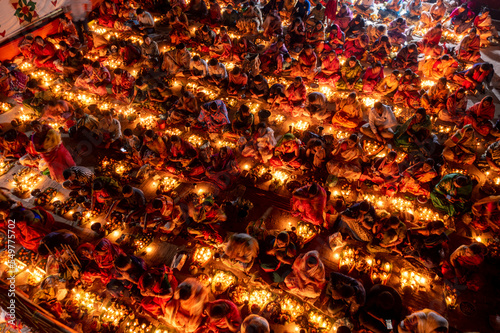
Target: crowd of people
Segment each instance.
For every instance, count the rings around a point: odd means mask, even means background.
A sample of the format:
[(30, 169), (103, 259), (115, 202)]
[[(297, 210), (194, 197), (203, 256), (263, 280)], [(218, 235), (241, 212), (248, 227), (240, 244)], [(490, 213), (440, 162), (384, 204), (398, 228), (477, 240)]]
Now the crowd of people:
[[(0, 65), (0, 92), (34, 118), (28, 125), (16, 121), (4, 126), (0, 139), (2, 157), (45, 174), (87, 205), (86, 209), (138, 233), (153, 233), (159, 242), (185, 243), (187, 239), (220, 249), (220, 262), (230, 271), (261, 276), (270, 289), (294, 295), (335, 319), (347, 318), (336, 332), (447, 332), (450, 327), (444, 313), (422, 308), (410, 313), (400, 291), (378, 280), (370, 287), (343, 270), (327, 268), (317, 249), (301, 244), (292, 230), (269, 228), (228, 212), (228, 207), (242, 202), (241, 185), (252, 183), (250, 175), (260, 168), (285, 171), (297, 184), (281, 189), (291, 197), (288, 212), (317, 231), (317, 238), (341, 237), (369, 255), (392, 255), (415, 260), (439, 281), (477, 293), (492, 287), (499, 276), (482, 274), (489, 249), (478, 236), (498, 237), (500, 230), (500, 200), (494, 178), (500, 176), (500, 122), (495, 119), (495, 101), (492, 91), (493, 65), (481, 59), (482, 49), (498, 45), (498, 35), (487, 8), (479, 8), (475, 1), (359, 0), (354, 3), (321, 0), (219, 1), (215, 0), (123, 1), (105, 0), (90, 13), (90, 2), (72, 1), (64, 15), (60, 16), (58, 32), (47, 36), (25, 35), (18, 47), (20, 56)], [(272, 326), (262, 313), (246, 315), (229, 299), (214, 296), (196, 276), (180, 279), (178, 263), (151, 267), (138, 253), (109, 241), (100, 223), (91, 227), (101, 237), (93, 243), (81, 243), (77, 235), (58, 228), (48, 207), (26, 207), (3, 194), (0, 210), (4, 222), (14, 219), (18, 244), (42, 257), (49, 257), (46, 272), (60, 275), (69, 285), (102, 286), (115, 298), (123, 298), (126, 290), (142, 314), (149, 315), (182, 332), (272, 332)], [(153, 174), (167, 175), (183, 183), (210, 184), (211, 192), (177, 198), (169, 192), (148, 198), (140, 187)], [(435, 218), (417, 221), (416, 214), (389, 206), (381, 207), (365, 193), (387, 200), (404, 197), (415, 205), (436, 212)], [(126, 162), (138, 183), (101, 172), (93, 155)], [(69, 320), (55, 299), (33, 298), (57, 317)], [(49, 87), (33, 72), (41, 70), (53, 79)], [(69, 97), (81, 93), (92, 96), (92, 103)], [(451, 248), (450, 237), (460, 233), (462, 243)], [(193, 133), (205, 139), (201, 143), (189, 139)], [(145, 114), (155, 120), (145, 124), (140, 123)], [(72, 249), (81, 264), (70, 261)], [(299, 121), (308, 125), (305, 129), (296, 128)], [(135, 110), (124, 116), (123, 109)], [(269, 188), (268, 199), (276, 194)]]

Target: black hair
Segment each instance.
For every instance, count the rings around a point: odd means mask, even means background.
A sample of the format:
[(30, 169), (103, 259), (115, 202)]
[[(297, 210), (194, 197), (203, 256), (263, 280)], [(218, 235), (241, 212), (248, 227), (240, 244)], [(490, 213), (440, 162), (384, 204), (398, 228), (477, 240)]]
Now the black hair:
[(124, 268), (129, 264), (131, 263), (131, 259), (128, 255), (124, 254), (119, 254), (121, 255), (118, 255), (114, 262), (114, 266), (119, 269), (123, 269)]
[(70, 169), (65, 169), (63, 172), (63, 176), (65, 180), (68, 180), (72, 173)]
[(156, 209), (161, 209), (163, 206), (163, 201), (159, 198), (155, 198), (152, 203), (153, 208)]
[(133, 133), (132, 129), (128, 128), (124, 130), (123, 133), (123, 134), (125, 137), (129, 137), (133, 135)]
[(186, 283), (187, 284), (181, 284), (179, 287), (179, 296), (180, 300), (186, 300), (190, 298), (192, 293), (192, 287), (191, 285)]

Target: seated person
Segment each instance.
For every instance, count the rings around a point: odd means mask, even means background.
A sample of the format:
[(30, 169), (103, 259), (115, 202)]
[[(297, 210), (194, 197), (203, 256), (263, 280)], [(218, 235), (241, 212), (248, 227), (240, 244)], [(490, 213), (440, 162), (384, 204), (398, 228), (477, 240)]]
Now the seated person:
[(304, 111), (303, 107), (306, 101), (306, 94), (307, 94), (305, 85), (301, 76), (297, 76), (291, 84), (287, 88), (284, 92), (286, 96), (288, 101), (287, 105), (283, 105), (285, 111), (292, 113), (292, 117), (297, 117), (303, 114), (307, 116)]
[(462, 86), (466, 90), (473, 92), (476, 91), (484, 91), (483, 84), (489, 82), (493, 74), (493, 66), (489, 63), (475, 63), (473, 67), (467, 70), (455, 73), (453, 77), (453, 81), (457, 84)]
[(115, 275), (106, 286), (107, 291), (109, 291), (114, 298), (124, 297), (124, 291), (128, 289), (131, 295), (139, 294), (139, 291), (136, 286), (138, 284), (140, 277), (147, 271), (147, 266), (145, 262), (142, 258), (133, 255), (119, 254), (114, 261)]
[(308, 44), (305, 44), (303, 49), (299, 55), (298, 59), (298, 63), (294, 70), (293, 75), (302, 77), (308, 80), (312, 79), (316, 75), (317, 71), (317, 57), (315, 52), (312, 46)]
[(374, 236), (371, 242), (367, 246), (367, 250), (371, 253), (378, 253), (383, 252), (388, 253), (395, 252), (402, 255), (402, 252), (396, 247), (406, 239), (407, 228), (406, 225), (395, 216), (391, 216), (391, 217), (383, 219), (374, 224), (373, 230)]
[(399, 82), (398, 90), (394, 96), (394, 103), (403, 105), (404, 107), (413, 108), (419, 108), (420, 104), (421, 95), (420, 97), (421, 83), (421, 78), (410, 69), (406, 69), (402, 77)]
[(438, 116), (440, 120), (453, 123), (460, 127), (463, 121), (463, 120), (467, 106), (468, 99), (465, 93), (465, 88), (461, 87), (458, 89), (447, 98), (446, 104), (446, 108), (441, 111)]
[[(397, 152), (391, 150), (386, 157), (382, 157), (375, 159), (373, 165), (362, 174), (359, 180), (359, 182), (363, 182), (367, 180), (375, 184), (379, 187), (386, 191), (386, 194), (390, 196), (394, 195), (397, 190), (397, 186), (396, 182), (398, 181), (400, 176), (398, 163), (396, 160), (397, 156)], [(358, 187), (361, 185), (358, 182)]]
[(358, 127), (362, 119), (362, 112), (361, 105), (357, 98), (356, 92), (351, 92), (348, 97), (343, 99), (336, 103), (336, 111), (332, 119), (332, 125), (337, 128), (343, 128), (348, 130), (352, 130)]
[(280, 74), (282, 70), (283, 62), (283, 55), (288, 54), (288, 50), (284, 43), (284, 39), (280, 37), (276, 42), (271, 44), (267, 49), (263, 51), (260, 57), (261, 61), (261, 67), (262, 71), (270, 71), (275, 68), (275, 74)]
[(164, 53), (163, 62), (161, 67), (163, 72), (164, 71), (171, 75), (176, 75), (180, 72), (182, 72), (189, 69), (190, 67), (191, 56), (184, 43), (180, 43), (172, 50)]
[(195, 35), (198, 42), (199, 46), (200, 49), (206, 51), (204, 52), (208, 52), (209, 47), (211, 47), (215, 42), (217, 36), (214, 30), (210, 29), (208, 25), (203, 25), (201, 28), (197, 29)]
[(114, 78), (112, 84), (112, 91), (117, 99), (125, 103), (130, 103), (134, 92), (135, 82), (135, 77), (126, 70), (120, 68), (116, 68), (113, 73), (114, 73)]
[(250, 140), (247, 141), (241, 152), (242, 156), (247, 157), (252, 157), (259, 161), (266, 164), (273, 155), (273, 150), (277, 142), (274, 136), (274, 130), (262, 122), (257, 124), (256, 128)]
[(208, 166), (206, 169), (205, 175), (221, 189), (225, 190), (234, 185), (237, 179), (240, 174), (240, 170), (238, 165), (233, 150), (229, 147), (225, 146), (220, 148), (219, 153), (212, 156), (211, 159), (211, 166)]
[(361, 15), (368, 17), (373, 13), (374, 13), (375, 9), (374, 0), (357, 0), (353, 5), (354, 9)]
[(388, 64), (390, 61), (390, 57), (392, 46), (388, 36), (383, 35), (373, 43), (370, 53), (368, 55), (368, 62), (373, 63), (379, 62), (381, 64)]
[(287, 99), (285, 93), (285, 87), (284, 85), (279, 83), (274, 83), (270, 88), (269, 93), (269, 97), (267, 101), (268, 102), (271, 109), (280, 107), (283, 104), (287, 103)]
[(360, 62), (356, 59), (357, 58), (353, 56), (346, 60), (345, 64), (341, 68), (341, 77), (338, 82), (336, 86), (338, 90), (362, 90), (363, 83), (361, 79), (363, 68)]
[(142, 8), (138, 8), (136, 11), (137, 16), (137, 20), (139, 24), (132, 27), (135, 32), (146, 34), (151, 34), (155, 32), (155, 30), (154, 25), (155, 25), (153, 16), (147, 11)]
[(211, 102), (208, 102), (202, 105), (197, 121), (202, 127), (207, 129), (209, 133), (217, 133), (222, 131), (224, 127), (230, 123), (226, 106), (223, 101), (218, 99)]
[(153, 167), (160, 169), (164, 166), (164, 162), (168, 157), (168, 153), (165, 141), (162, 137), (155, 132), (149, 128), (144, 134), (143, 144), (140, 151), (140, 155), (144, 163), (145, 164), (149, 164)]
[(367, 94), (374, 92), (375, 88), (384, 78), (384, 68), (378, 60), (373, 66), (368, 68), (363, 75), (362, 80), (363, 84), (362, 91)]
[(37, 253), (42, 239), (51, 231), (55, 221), (53, 215), (48, 212), (41, 207), (37, 207), (30, 209), (20, 206), (12, 208), (8, 217), (8, 220), (12, 221), (16, 221), (11, 232), (16, 234), (16, 242), (26, 249)]
[(312, 25), (314, 27), (309, 27), (306, 33), (306, 38), (305, 42), (309, 44), (313, 49), (315, 53), (320, 54), (323, 52), (325, 45), (325, 29), (322, 21), (318, 21)]
[(326, 295), (325, 299), (328, 303), (328, 313), (333, 316), (354, 316), (365, 303), (366, 299), (366, 292), (363, 284), (359, 281), (347, 275), (337, 272), (331, 272), (329, 280), (326, 287)]
[(90, 193), (95, 176), (94, 172), (86, 167), (80, 166), (73, 166), (63, 171), (63, 176), (65, 180), (62, 185), (65, 189), (77, 191), (82, 191), (82, 190), (86, 193)]
[(146, 200), (143, 192), (139, 189), (131, 186), (128, 184), (122, 187), (122, 199), (115, 201), (109, 210), (104, 220), (108, 220), (109, 217), (115, 212), (125, 215), (124, 222), (129, 223), (133, 217), (139, 217), (139, 214), (146, 205)]
[(401, 182), (399, 186), (400, 192), (405, 193), (410, 193), (417, 196), (423, 196), (428, 198), (430, 194), (430, 187), (431, 183), (438, 175), (434, 167), (434, 159), (428, 159), (423, 162), (417, 163), (407, 168), (402, 174)]
[(478, 16), (474, 19), (474, 26), (477, 30), (477, 32), (480, 36), (482, 45), (497, 45), (499, 42), (499, 37), (498, 32), (494, 24), (492, 24), (492, 19), (490, 15), (490, 11), (488, 7), (483, 7), (481, 11)]
[(304, 186), (294, 191), (290, 202), (291, 208), (291, 214), (294, 216), (299, 217), (300, 220), (311, 223), (318, 226), (326, 226), (326, 209), (327, 195), (325, 189), (315, 182), (310, 185)]
[(143, 43), (141, 46), (141, 54), (145, 61), (145, 64), (151, 69), (155, 70), (159, 67), (160, 63), (160, 54), (157, 42), (152, 40), (151, 36), (145, 35), (143, 37)]
[(171, 112), (169, 119), (172, 123), (178, 123), (183, 122), (187, 120), (190, 121), (194, 121), (198, 116), (200, 111), (198, 105), (198, 101), (194, 94), (188, 90), (182, 90), (181, 93), (181, 97), (179, 101)]
[(229, 36), (225, 27), (221, 27), (219, 35), (217, 35), (214, 43), (209, 49), (210, 57), (224, 59), (228, 59), (230, 60), (232, 52), (231, 53), (232, 43), (230, 36)]
[(398, 326), (398, 332), (403, 333), (410, 333), (423, 331), (434, 332), (448, 332), (449, 325), (447, 320), (435, 311), (428, 309), (423, 309), (423, 310), (415, 312), (405, 318)]
[(154, 199), (146, 206), (144, 218), (142, 223), (144, 233), (151, 227), (154, 229), (159, 225), (159, 231), (165, 235), (170, 235), (177, 236), (182, 230), (185, 220), (184, 214), (180, 206), (174, 203), (173, 199), (167, 196), (159, 196)]
[[(191, 33), (189, 30), (189, 21), (186, 14), (183, 10), (181, 5), (174, 5), (169, 13), (167, 13), (167, 17), (170, 25), (172, 29), (169, 36), (170, 38), (170, 43), (173, 45), (177, 45), (180, 43), (187, 43), (191, 42)], [(198, 37), (198, 30), (195, 36)]]
[(397, 91), (397, 90), (399, 86), (399, 72), (398, 70), (394, 70), (389, 76), (385, 76), (374, 88), (375, 92), (380, 94), (385, 97), (390, 98), (392, 98)]
[(250, 112), (250, 108), (246, 104), (242, 104), (237, 112), (236, 111), (235, 117), (232, 122), (232, 129), (235, 134), (239, 136), (248, 136), (252, 134), (253, 127), (254, 123), (254, 115)]
[(271, 276), (273, 283), (278, 283), (283, 282), (285, 277), (292, 271), (292, 264), (297, 252), (295, 244), (291, 241), (288, 232), (282, 230), (276, 237), (269, 235), (263, 241), (259, 243), (260, 252), (259, 255), (260, 267)]
[(326, 84), (335, 85), (340, 78), (340, 62), (337, 55), (334, 51), (329, 51), (327, 56), (323, 58), (321, 64), (321, 68), (315, 78), (318, 82), (322, 84)]
[(46, 89), (36, 80), (31, 80), (27, 82), (26, 87), (27, 91), (29, 91), (32, 97), (24, 99), (22, 102), (22, 105), (29, 110), (33, 110), (38, 115), (42, 114), (44, 107), (51, 101), (55, 100), (55, 97), (50, 90)]
[(178, 283), (170, 268), (164, 265), (162, 267), (152, 268), (148, 269), (139, 279), (138, 283), (138, 287), (142, 296), (143, 296), (140, 305), (149, 315), (156, 316), (163, 315), (163, 310), (167, 302), (172, 298), (177, 287)]
[(471, 28), (468, 35), (465, 36), (460, 42), (457, 57), (458, 61), (469, 62), (475, 63), (481, 57), (480, 50), (480, 46), (481, 42), (480, 37), (477, 33), (476, 28)]
[(421, 102), (422, 107), (426, 109), (428, 113), (433, 114), (438, 114), (446, 108), (446, 103), (448, 96), (450, 93), (447, 87), (447, 80), (445, 77), (441, 77), (435, 85), (430, 88), (427, 92), (422, 95)]
[(453, 136), (448, 139), (444, 144), (445, 147), (442, 153), (443, 158), (446, 162), (466, 165), (471, 165), (476, 159), (476, 151), (477, 147), (476, 142), (475, 131), (472, 125), (465, 125), (462, 129), (458, 129)]
[(365, 305), (359, 315), (359, 320), (362, 327), (376, 333), (390, 333), (402, 319), (403, 307), (401, 297), (395, 289), (389, 286), (376, 284), (368, 291)]
[(170, 173), (184, 177), (195, 176), (199, 175), (202, 168), (198, 159), (198, 151), (192, 144), (176, 135), (171, 136), (169, 141), (170, 147), (167, 153), (168, 157), (168, 161), (166, 164), (166, 168)]
[(124, 66), (132, 66), (141, 60), (142, 55), (141, 53), (141, 49), (137, 46), (136, 45), (129, 42), (124, 41), (120, 41), (118, 45), (119, 47), (119, 56)]
[(330, 112), (327, 112), (327, 98), (323, 93), (319, 92), (311, 92), (307, 97), (307, 102), (305, 106), (305, 109), (312, 117), (321, 121), (326, 119), (331, 116)]
[(414, 71), (418, 70), (418, 63), (419, 65), (418, 58), (419, 52), (416, 44), (412, 43), (401, 48), (396, 57), (391, 64), (394, 69), (410, 69)]
[(121, 145), (122, 138), (121, 125), (118, 119), (114, 118), (112, 111), (103, 111), (103, 116), (99, 122), (96, 135), (98, 135), (99, 142), (98, 146), (102, 146), (103, 148), (108, 149), (111, 147), (118, 149)]
[(334, 147), (331, 153), (333, 157), (326, 165), (329, 174), (339, 178), (344, 178), (350, 182), (359, 180), (362, 172), (360, 159), (367, 161), (362, 150), (357, 134), (353, 133), (347, 138), (340, 140)]
[(344, 56), (348, 58), (354, 57), (358, 59), (363, 59), (369, 45), (369, 40), (368, 35), (363, 33), (358, 35), (346, 37), (346, 41), (344, 44)]
[(223, 83), (223, 81), (227, 81), (228, 76), (226, 68), (224, 64), (223, 63), (219, 63), (216, 59), (210, 59), (209, 63), (208, 64), (208, 74), (206, 78), (207, 83), (210, 84), (217, 86), (221, 86)]
[(90, 211), (94, 211), (95, 208), (101, 208), (101, 207), (106, 209), (110, 207), (114, 201), (118, 199), (122, 190), (120, 186), (117, 181), (109, 177), (96, 177), (92, 185), (91, 204)]
[(208, 302), (205, 309), (206, 317), (206, 321), (198, 328), (197, 333), (208, 332), (237, 332), (239, 329), (242, 321), (239, 309), (233, 302), (223, 299), (219, 299), (212, 302)]
[(489, 134), (493, 127), (492, 121), (495, 114), (495, 106), (493, 102), (493, 98), (490, 96), (486, 96), (479, 102), (478, 102), (468, 109), (466, 110), (466, 114), (464, 120), (464, 125), (470, 124), (476, 132), (485, 137)]
[(300, 150), (301, 144), (300, 140), (295, 137), (292, 133), (285, 133), (282, 137), (278, 142), (274, 150), (273, 156), (269, 161), (271, 165), (276, 168), (285, 167), (296, 169), (300, 168), (302, 162), (300, 156)]
[(402, 125), (397, 128), (394, 134), (394, 142), (396, 147), (411, 151), (419, 150), (422, 152), (428, 153), (426, 144), (428, 144), (432, 136), (432, 125), (429, 114), (428, 116), (424, 108), (418, 108), (414, 114)]
[[(212, 197), (208, 197), (201, 202), (196, 202), (190, 201), (188, 204), (188, 209), (189, 217), (196, 223), (200, 225), (203, 224), (208, 224), (212, 225), (217, 223), (226, 221), (227, 217), (222, 208), (217, 205), (214, 201)], [(188, 232), (192, 233), (191, 230)]]
[(450, 265), (446, 261), (442, 267), (442, 272), (445, 279), (449, 279), (458, 278), (459, 283), (467, 285), (467, 288), (473, 291), (477, 291), (483, 287), (485, 283), (484, 278), (479, 271), (481, 266), (488, 251), (487, 247), (481, 243), (473, 243), (469, 245), (462, 245), (455, 250), (450, 256)]
[(259, 252), (259, 245), (256, 239), (245, 233), (236, 233), (231, 236), (225, 247), (224, 253), (221, 258), (222, 262), (227, 266), (232, 268), (236, 268), (246, 273), (250, 271)]
[(119, 149), (126, 154), (126, 156), (133, 162), (139, 165), (142, 165), (142, 160), (140, 154), (140, 150), (142, 146), (142, 140), (138, 136), (134, 135), (132, 129), (128, 128), (123, 131), (123, 140), (124, 142), (123, 147)]
[(336, 24), (332, 24), (330, 27), (330, 32), (327, 39), (325, 46), (325, 50), (323, 51), (331, 52), (335, 52), (337, 55), (342, 53), (345, 41), (345, 35), (341, 28)]
[(194, 55), (190, 63), (190, 67), (188, 72), (189, 78), (189, 79), (196, 80), (204, 79), (208, 74), (208, 66), (205, 60), (199, 57), (201, 56), (198, 55)]
[[(170, 95), (171, 97), (171, 92), (166, 86), (163, 82), (159, 82), (156, 84), (156, 88), (152, 89), (147, 89), (147, 96), (149, 100), (151, 109), (158, 113), (163, 115), (167, 115), (169, 110), (169, 105), (168, 101)], [(174, 122), (173, 120), (172, 118), (172, 122)]]
[(446, 79), (451, 80), (455, 71), (457, 70), (458, 66), (458, 62), (447, 54), (445, 54), (438, 58), (431, 57), (425, 60), (419, 64), (419, 68), (422, 72), (423, 76), (431, 78), (438, 81), (441, 77), (445, 77)]
[(368, 124), (363, 125), (360, 129), (361, 133), (369, 137), (385, 144), (387, 140), (391, 140), (394, 136), (393, 128), (398, 124), (394, 114), (391, 107), (380, 102), (375, 102), (374, 106), (370, 111), (368, 115)]
[(426, 267), (431, 268), (438, 267), (447, 256), (448, 245), (449, 239), (446, 233), (447, 229), (442, 221), (434, 221), (428, 223), (426, 226), (417, 228), (412, 228), (408, 230), (411, 234), (410, 238), (412, 242), (411, 243), (415, 250), (414, 254), (423, 260)]
[(235, 28), (240, 16), (240, 14), (237, 10), (236, 11), (230, 3), (226, 8), (222, 15), (222, 25), (227, 27), (230, 28)]
[(470, 225), (476, 232), (486, 232), (490, 230), (497, 234), (500, 230), (500, 199), (498, 195), (493, 195), (484, 198), (474, 203), (472, 207), (473, 220)]
[(325, 277), (325, 268), (323, 263), (319, 257), (319, 253), (316, 251), (309, 251), (298, 256), (295, 260), (292, 267), (292, 272), (288, 275), (286, 277), (284, 281), (285, 289), (289, 292), (303, 298), (308, 298), (315, 299), (320, 296), (321, 293), (326, 282)]
[(367, 201), (366, 200), (354, 204), (342, 213), (339, 228), (340, 231), (349, 235), (355, 240), (368, 243), (373, 239), (373, 235), (372, 231), (374, 223), (377, 217), (373, 206)]
[(272, 39), (273, 37), (282, 35), (283, 34), (283, 30), (281, 18), (279, 12), (276, 10), (271, 10), (267, 16), (263, 23), (263, 36), (266, 38)]
[(235, 68), (229, 73), (228, 78), (228, 82), (227, 91), (228, 95), (233, 96), (240, 96), (240, 94), (244, 94), (244, 92), (247, 88), (248, 81), (248, 77), (246, 73), (242, 72), (240, 67), (235, 66)]
[(456, 173), (452, 173), (444, 176), (431, 192), (431, 199), (433, 204), (436, 209), (451, 216), (459, 215), (468, 211), (472, 205), (469, 199), (473, 189), (473, 184), (470, 178), (461, 174)]
[(179, 331), (188, 332), (195, 332), (200, 325), (204, 317), (202, 317), (205, 304), (208, 302), (208, 290), (196, 278), (188, 278), (178, 285), (178, 286), (174, 293), (173, 297), (162, 307), (165, 319), (168, 324)]
[(43, 39), (41, 36), (36, 36), (32, 45), (32, 51), (34, 56), (33, 61), (34, 65), (39, 68), (45, 68), (57, 71), (56, 67), (55, 62), (57, 58), (56, 53), (57, 50), (53, 43)]
[(267, 80), (263, 75), (259, 74), (258, 74), (251, 80), (250, 81), (248, 89), (249, 95), (249, 97), (263, 99), (263, 100), (267, 100), (269, 93), (269, 85)]
[(29, 149), (30, 141), (26, 134), (22, 132), (15, 129), (11, 129), (6, 132), (0, 137), (0, 151), (2, 155), (2, 160), (5, 158), (9, 158), (18, 159), (25, 155)]

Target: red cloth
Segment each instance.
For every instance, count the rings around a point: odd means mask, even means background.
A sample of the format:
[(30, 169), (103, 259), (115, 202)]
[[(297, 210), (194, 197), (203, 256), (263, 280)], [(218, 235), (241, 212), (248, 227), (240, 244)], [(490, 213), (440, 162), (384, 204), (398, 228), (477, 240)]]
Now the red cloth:
[[(162, 268), (151, 271), (145, 274), (140, 278), (138, 283), (138, 287), (141, 291), (145, 291), (146, 289), (144, 285), (144, 278), (146, 274), (152, 274), (156, 277), (155, 282), (151, 289), (151, 291), (157, 294), (162, 295), (166, 294), (168, 290), (165, 289), (164, 279), (167, 279), (171, 289), (173, 291), (177, 290), (178, 283), (171, 269), (167, 266), (163, 266)], [(141, 300), (141, 305), (146, 311), (150, 313), (154, 316), (164, 315), (165, 311), (164, 310), (167, 303), (172, 297), (160, 297), (146, 296)]]
[(41, 156), (47, 164), (52, 179), (60, 183), (64, 182), (63, 171), (72, 166), (77, 166), (69, 152), (61, 142), (55, 149), (47, 153), (41, 151), (40, 154)]
[(30, 210), (40, 219), (34, 222), (22, 221), (16, 221), (15, 227), (16, 229), (17, 240), (21, 245), (27, 249), (32, 251), (37, 252), (42, 238), (51, 231), (52, 227), (55, 222), (54, 217), (43, 208), (37, 206)]
[(337, 0), (329, 0), (327, 4), (326, 3), (325, 13), (325, 17), (332, 21), (335, 20), (337, 12)]
[(297, 191), (301, 197), (298, 197), (294, 195), (291, 199), (292, 215), (300, 217), (303, 221), (311, 223), (315, 225), (322, 226), (325, 221), (325, 213), (327, 197), (326, 192), (321, 186), (318, 186), (319, 190), (318, 194), (311, 198), (301, 198), (309, 195), (308, 193), (309, 185), (305, 186), (297, 190)]

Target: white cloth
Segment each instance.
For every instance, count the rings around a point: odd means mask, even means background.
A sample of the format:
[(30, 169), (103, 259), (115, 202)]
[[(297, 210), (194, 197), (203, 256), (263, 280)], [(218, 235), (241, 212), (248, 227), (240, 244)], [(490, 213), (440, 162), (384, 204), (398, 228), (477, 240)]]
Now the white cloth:
[(397, 125), (397, 121), (391, 107), (386, 105), (382, 105), (383, 111), (381, 115), (373, 108), (370, 110), (369, 117), (369, 123), (371, 130), (375, 133), (377, 133), (377, 128), (382, 126), (385, 129), (390, 128)]

